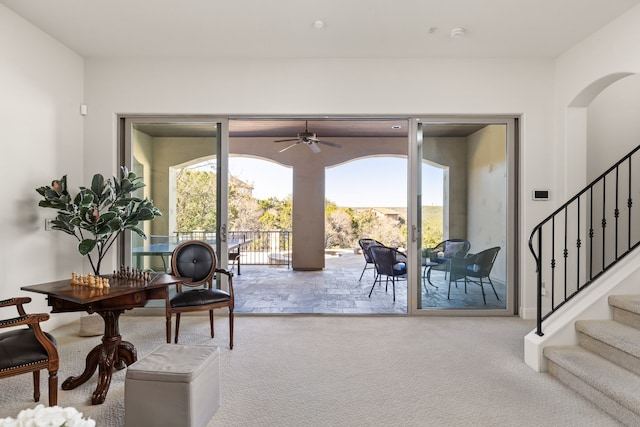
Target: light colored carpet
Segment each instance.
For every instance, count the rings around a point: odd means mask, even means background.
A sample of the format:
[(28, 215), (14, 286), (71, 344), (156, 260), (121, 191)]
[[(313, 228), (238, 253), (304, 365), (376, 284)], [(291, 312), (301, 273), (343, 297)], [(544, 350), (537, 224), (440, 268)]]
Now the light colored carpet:
[[(533, 323), (516, 318), (384, 317), (312, 316), (236, 316), (235, 350), (228, 349), (228, 318), (217, 316), (215, 340), (207, 339), (207, 317), (183, 317), (180, 344), (216, 345), (221, 350), (221, 406), (207, 426), (541, 426), (617, 426), (615, 421), (549, 375), (535, 372), (523, 362), (523, 336), (533, 329)], [(59, 405), (75, 407), (103, 427), (123, 425), (125, 370), (114, 373), (106, 403), (93, 406), (88, 403), (96, 384), (96, 377), (73, 391), (59, 390)], [(99, 342), (99, 337), (77, 338), (78, 323), (55, 329), (61, 357), (60, 382), (82, 370), (87, 351)], [(136, 345), (140, 358), (164, 342), (164, 319), (160, 317), (122, 316), (120, 331), (125, 339)], [(14, 416), (23, 408), (33, 407), (31, 375), (0, 380), (0, 416)], [(43, 373), (43, 403), (47, 400), (45, 377)]]

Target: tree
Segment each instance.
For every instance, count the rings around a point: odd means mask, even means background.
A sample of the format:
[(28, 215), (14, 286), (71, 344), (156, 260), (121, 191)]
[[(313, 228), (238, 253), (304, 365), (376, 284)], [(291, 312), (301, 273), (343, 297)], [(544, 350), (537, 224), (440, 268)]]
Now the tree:
[(383, 242), (389, 246), (406, 246), (406, 226), (403, 226), (404, 221), (399, 221), (386, 216), (377, 216), (374, 211), (369, 209), (358, 212), (354, 217), (354, 221), (357, 225), (355, 234), (357, 238), (368, 237)]
[(259, 201), (259, 205), (263, 211), (263, 215), (259, 219), (261, 225), (260, 230), (291, 230), (292, 224), (292, 216), (293, 208), (292, 197), (289, 195), (286, 199), (282, 200), (272, 197), (268, 199)]
[(260, 227), (260, 219), (263, 214), (263, 212), (258, 201), (251, 197), (247, 197), (246, 195), (237, 197), (230, 201), (230, 205), (229, 209), (230, 213), (230, 231), (259, 231)]
[(176, 213), (176, 223), (177, 231), (208, 230), (216, 230), (216, 199), (217, 195), (216, 186), (216, 174), (213, 172), (184, 169), (178, 173), (176, 181), (176, 196), (177, 200)]
[(351, 216), (345, 210), (339, 209), (333, 211), (326, 215), (325, 220), (325, 248), (341, 248), (354, 247), (354, 236)]

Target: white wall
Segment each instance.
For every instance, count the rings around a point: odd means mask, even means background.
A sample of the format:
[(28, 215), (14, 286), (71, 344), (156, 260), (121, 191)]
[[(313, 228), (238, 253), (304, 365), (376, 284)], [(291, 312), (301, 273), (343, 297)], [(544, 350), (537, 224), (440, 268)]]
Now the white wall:
[[(596, 177), (607, 167), (631, 149), (631, 145), (638, 134), (638, 117), (633, 115), (632, 110), (637, 101), (623, 100), (619, 89), (636, 90), (634, 74), (640, 72), (640, 6), (636, 6), (559, 57), (556, 63), (556, 145), (553, 154), (558, 160), (555, 164), (558, 182), (556, 199), (559, 205), (586, 185), (589, 177)], [(578, 343), (573, 322), (585, 318), (604, 318), (612, 316), (606, 302), (606, 295), (613, 293), (627, 293), (637, 288), (638, 267), (637, 256), (624, 258), (611, 273), (590, 287), (590, 291), (576, 299), (576, 303), (570, 305), (544, 323), (543, 330), (545, 336), (539, 337), (532, 332), (525, 339), (525, 361), (536, 370), (546, 370), (546, 363), (542, 355), (542, 348), (547, 345)], [(629, 117), (635, 123), (625, 123), (623, 128), (613, 130), (604, 112), (608, 107), (618, 110), (623, 117)], [(604, 136), (607, 127), (612, 132), (613, 140)], [(604, 155), (602, 160), (593, 160), (599, 154)], [(613, 98), (617, 97), (620, 103), (616, 106)]]
[[(566, 199), (583, 187), (587, 180), (586, 133), (584, 138), (572, 138), (571, 136), (580, 133), (579, 126), (572, 127), (572, 113), (570, 106), (585, 107), (592, 101), (609, 82), (610, 76), (621, 75), (640, 72), (640, 6), (636, 6), (628, 12), (562, 55), (557, 59), (556, 74), (557, 99), (556, 104), (557, 137), (558, 141), (556, 153), (563, 160), (555, 165), (563, 169), (556, 174), (563, 180)], [(614, 147), (618, 142), (607, 142)], [(598, 86), (599, 81), (605, 82)]]
[[(249, 60), (143, 59), (86, 59), (86, 98), (90, 113), (85, 123), (85, 162), (87, 171), (103, 170), (107, 172), (118, 167), (115, 152), (116, 139), (114, 116), (119, 113), (209, 114), (265, 114), (282, 115), (305, 114), (359, 115), (374, 114), (457, 115), (483, 114), (522, 114), (523, 145), (521, 149), (522, 165), (521, 192), (529, 195), (532, 188), (553, 188), (556, 181), (549, 171), (554, 148), (553, 135), (553, 89), (554, 66), (551, 60), (513, 60), (453, 59), (421, 60), (414, 59), (374, 60), (363, 59)], [(523, 304), (533, 312), (535, 298), (526, 283), (533, 283), (533, 263), (524, 248), (535, 219), (552, 208), (543, 202), (529, 206), (529, 201), (524, 201), (521, 220), (522, 228), (520, 234), (523, 272), (520, 282), (524, 291)]]
[[(70, 276), (71, 271), (82, 271), (82, 264), (74, 239), (60, 232), (44, 232), (44, 219), (55, 217), (55, 210), (38, 208), (39, 197), (34, 188), (49, 184), (66, 173), (71, 186), (79, 186), (83, 173), (83, 121), (78, 109), (83, 100), (83, 86), (84, 72), (83, 59), (0, 4), (0, 125), (4, 150), (0, 176), (3, 183), (4, 208), (0, 213), (0, 299), (16, 296), (30, 296), (34, 301), (26, 308), (31, 312), (50, 312), (43, 295), (19, 290), (21, 286), (63, 279)], [(49, 330), (67, 321), (69, 316), (55, 315), (43, 326)], [(5, 318), (14, 314), (5, 309), (1, 316)]]
[(640, 74), (622, 78), (609, 86), (598, 95), (589, 105), (587, 109), (587, 177), (590, 182), (596, 178), (609, 167), (640, 144)]
[(505, 283), (507, 268), (506, 262), (507, 240), (507, 233), (504, 225), (508, 223), (507, 200), (507, 162), (506, 125), (490, 125), (469, 136), (468, 152), (467, 156), (468, 168), (468, 238), (472, 243), (471, 253), (476, 253), (482, 250), (498, 246), (501, 248), (491, 273), (492, 278)]

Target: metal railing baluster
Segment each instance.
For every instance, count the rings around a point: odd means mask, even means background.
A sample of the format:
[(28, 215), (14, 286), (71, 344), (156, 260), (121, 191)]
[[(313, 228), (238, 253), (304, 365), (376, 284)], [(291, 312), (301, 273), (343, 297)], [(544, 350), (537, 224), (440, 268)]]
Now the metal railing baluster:
[[(619, 261), (640, 245), (640, 236), (634, 237), (632, 219), (635, 215), (633, 208), (633, 191), (640, 177), (640, 173), (635, 174), (631, 162), (640, 155), (633, 156), (640, 150), (639, 145), (541, 222), (532, 231), (529, 241), (529, 248), (535, 259), (537, 292), (537, 335), (543, 335), (542, 325), (545, 320), (593, 282)], [(627, 202), (627, 226), (620, 222), (620, 199), (626, 195)], [(569, 240), (576, 224), (575, 256), (569, 244)], [(576, 272), (576, 292), (569, 291), (568, 282)], [(594, 228), (595, 212), (601, 212), (600, 227)], [(628, 163), (627, 179), (622, 179), (620, 167)], [(587, 219), (582, 221), (583, 203), (580, 198), (585, 197)], [(549, 248), (549, 264), (545, 263), (543, 256), (543, 248)], [(556, 257), (556, 248), (562, 251), (563, 263), (558, 263)], [(619, 247), (626, 234), (627, 244), (626, 249)], [(582, 250), (584, 235), (589, 248)], [(551, 290), (543, 286), (545, 279), (551, 284)], [(607, 201), (613, 202), (613, 210), (608, 210)], [(548, 311), (544, 312), (545, 300), (549, 306)], [(607, 188), (607, 181), (612, 183), (612, 188)], [(607, 256), (610, 252), (611, 261), (607, 263)], [(562, 295), (557, 295), (556, 288), (561, 286), (558, 290)], [(613, 227), (607, 226), (613, 220)], [(597, 262), (596, 259), (600, 259), (600, 266)]]

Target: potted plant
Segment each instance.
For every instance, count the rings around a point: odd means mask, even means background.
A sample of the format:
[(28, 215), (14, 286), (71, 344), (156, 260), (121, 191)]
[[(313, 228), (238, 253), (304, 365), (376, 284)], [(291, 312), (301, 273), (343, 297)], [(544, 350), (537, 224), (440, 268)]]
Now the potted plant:
[(423, 248), (422, 251), (422, 259), (423, 265), (427, 262), (431, 262), (431, 261), (433, 257), (434, 259), (433, 248)]
[(39, 202), (39, 206), (58, 210), (57, 215), (52, 222), (52, 229), (62, 231), (73, 236), (79, 241), (78, 250), (82, 256), (87, 256), (95, 275), (99, 275), (102, 260), (120, 234), (127, 229), (146, 239), (146, 234), (139, 226), (140, 222), (151, 220), (162, 214), (153, 204), (152, 200), (135, 197), (129, 194), (145, 186), (141, 178), (125, 167), (121, 167), (120, 178), (106, 179), (100, 174), (93, 175), (91, 187), (79, 187), (79, 191), (73, 198), (68, 190), (66, 174), (61, 179), (52, 181), (51, 186), (38, 187), (36, 190), (44, 199)]

